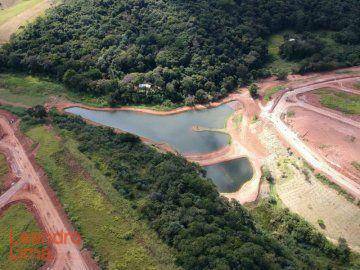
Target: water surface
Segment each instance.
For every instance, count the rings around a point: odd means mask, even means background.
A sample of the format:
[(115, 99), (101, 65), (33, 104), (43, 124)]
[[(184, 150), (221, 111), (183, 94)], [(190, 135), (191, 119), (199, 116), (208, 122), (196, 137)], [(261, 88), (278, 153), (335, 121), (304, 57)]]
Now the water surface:
[(217, 164), (203, 167), (207, 170), (207, 177), (211, 178), (217, 187), (220, 192), (229, 193), (237, 191), (244, 183), (252, 178), (253, 172), (252, 167), (248, 159), (244, 157), (245, 158), (241, 158), (223, 162)]
[[(193, 126), (199, 126), (211, 129), (217, 129), (224, 128), (226, 121), (234, 112), (229, 103), (214, 108), (198, 111), (194, 110), (172, 115), (156, 115), (132, 111), (109, 111), (91, 110), (78, 107), (68, 108), (65, 111), (82, 117), (97, 123), (116, 128), (144, 137), (148, 138), (156, 142), (166, 142), (175, 149), (184, 154), (199, 153), (204, 153), (217, 150), (225, 146), (229, 143), (230, 137), (226, 134), (218, 132), (208, 131), (204, 131), (198, 132), (193, 130)], [(219, 192), (234, 192), (238, 190), (244, 182), (250, 179), (253, 173), (251, 164), (247, 158), (240, 158), (234, 160), (223, 162), (218, 164), (205, 167), (208, 177), (211, 178), (218, 188)]]
[(113, 127), (144, 137), (148, 138), (156, 142), (165, 142), (171, 145), (175, 149), (182, 153), (202, 153), (214, 151), (225, 146), (229, 143), (230, 137), (226, 134), (218, 132), (207, 131), (197, 132), (192, 129), (193, 126), (199, 126), (209, 128), (224, 128), (227, 119), (235, 111), (227, 104), (214, 108), (203, 110), (193, 110), (184, 112), (179, 114), (169, 115), (155, 115), (132, 111), (99, 111), (86, 109), (78, 107), (68, 108), (65, 111), (104, 125)]

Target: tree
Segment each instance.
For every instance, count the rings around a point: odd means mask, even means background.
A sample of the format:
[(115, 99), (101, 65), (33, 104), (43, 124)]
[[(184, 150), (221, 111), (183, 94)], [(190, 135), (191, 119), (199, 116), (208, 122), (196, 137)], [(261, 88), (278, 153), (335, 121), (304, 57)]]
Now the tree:
[(205, 103), (209, 101), (208, 94), (202, 89), (198, 89), (200, 90), (197, 90), (195, 94), (195, 98), (198, 103)]
[(253, 85), (252, 83), (248, 89), (249, 89), (249, 92), (252, 98), (254, 99), (258, 98), (258, 92), (259, 88), (258, 85), (253, 83)]
[(347, 244), (346, 239), (340, 237), (338, 241), (339, 247), (338, 245), (339, 256), (340, 260), (344, 263), (345, 263), (349, 262), (350, 252), (350, 250)]
[(46, 117), (47, 116), (47, 112), (44, 106), (41, 105), (37, 105), (33, 107), (28, 109), (27, 112), (31, 117), (38, 119), (42, 119)]
[(276, 76), (278, 80), (286, 80), (288, 75), (289, 75), (289, 72), (288, 71), (284, 69), (280, 69), (280, 70), (275, 71), (274, 75)]

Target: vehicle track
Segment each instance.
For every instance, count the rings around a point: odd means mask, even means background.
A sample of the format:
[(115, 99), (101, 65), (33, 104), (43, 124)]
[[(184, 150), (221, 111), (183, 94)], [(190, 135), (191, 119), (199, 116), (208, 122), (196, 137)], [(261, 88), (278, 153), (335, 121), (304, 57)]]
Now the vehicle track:
[[(0, 149), (5, 149), (11, 156), (12, 167), (16, 175), (20, 180), (15, 184), (6, 192), (0, 198), (0, 209), (11, 202), (25, 200), (30, 201), (46, 232), (51, 234), (61, 232), (69, 232), (69, 226), (65, 223), (47, 191), (40, 179), (40, 178), (29, 159), (23, 147), (17, 138), (13, 129), (6, 118), (0, 115), (0, 127), (5, 135), (0, 141)], [(84, 258), (81, 252), (80, 247), (72, 241), (66, 241), (66, 244), (53, 244), (52, 247), (55, 252), (55, 260), (52, 262), (51, 269), (58, 269), (89, 270), (93, 269)]]

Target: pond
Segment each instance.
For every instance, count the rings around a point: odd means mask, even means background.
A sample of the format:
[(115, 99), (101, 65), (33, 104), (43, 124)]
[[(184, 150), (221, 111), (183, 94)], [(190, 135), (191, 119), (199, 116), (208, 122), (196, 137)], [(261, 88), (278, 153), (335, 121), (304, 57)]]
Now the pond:
[(104, 125), (109, 126), (150, 139), (156, 142), (165, 142), (183, 154), (203, 153), (215, 151), (225, 146), (229, 143), (230, 137), (224, 133), (208, 131), (194, 131), (192, 127), (197, 126), (213, 129), (224, 128), (227, 118), (231, 116), (234, 112), (231, 106), (225, 104), (214, 108), (203, 110), (193, 110), (171, 115), (161, 115), (149, 114), (132, 111), (109, 111), (91, 110), (78, 107), (67, 108), (65, 111)]
[[(214, 108), (202, 110), (192, 110), (177, 114), (167, 115), (162, 115), (150, 114), (133, 111), (109, 111), (93, 110), (77, 107), (68, 108), (65, 111), (82, 117), (97, 123), (112, 127), (150, 139), (156, 142), (163, 142), (167, 143), (182, 154), (208, 153), (219, 149), (229, 144), (230, 136), (221, 132), (211, 130), (224, 128), (226, 121), (234, 112), (234, 103), (227, 103)], [(252, 177), (252, 168), (248, 158), (241, 158), (205, 167), (209, 177), (213, 179), (220, 192), (232, 192), (238, 190), (243, 183)], [(198, 127), (208, 129), (204, 131), (195, 131), (193, 127)]]
[(253, 172), (252, 167), (248, 159), (244, 157), (245, 158), (241, 158), (223, 162), (208, 166), (204, 167), (207, 172), (207, 177), (211, 178), (217, 187), (220, 192), (225, 193), (229, 193), (236, 192), (244, 183), (252, 178)]

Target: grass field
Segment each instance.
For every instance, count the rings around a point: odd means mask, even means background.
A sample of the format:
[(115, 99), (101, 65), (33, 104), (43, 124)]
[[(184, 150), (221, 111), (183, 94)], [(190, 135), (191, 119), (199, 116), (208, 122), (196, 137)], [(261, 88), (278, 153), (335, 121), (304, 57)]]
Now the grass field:
[(358, 95), (342, 92), (337, 92), (330, 88), (321, 88), (316, 91), (316, 93), (319, 97), (320, 99), (320, 103), (324, 106), (328, 108), (340, 111), (346, 114), (360, 114), (360, 96)]
[(146, 225), (142, 222), (129, 201), (120, 196), (112, 186), (109, 180), (96, 169), (93, 163), (78, 151), (75, 142), (68, 139), (61, 143), (55, 136), (55, 132), (47, 130), (40, 126), (27, 131), (27, 135), (40, 144), (40, 148), (37, 155), (37, 160), (44, 168), (50, 179), (50, 183), (56, 192), (71, 220), (76, 226), (83, 237), (86, 244), (94, 253), (94, 257), (104, 269), (175, 269), (171, 252)]
[(273, 95), (279, 91), (283, 90), (284, 88), (285, 90), (285, 87), (281, 85), (280, 85), (278, 86), (277, 86), (267, 89), (264, 96), (264, 100), (267, 101), (271, 100), (272, 96)]
[(21, 0), (16, 4), (6, 9), (0, 10), (0, 25), (4, 23), (11, 18), (21, 13), (35, 5), (43, 1), (44, 0)]
[[(55, 98), (63, 100), (67, 100), (75, 102), (79, 102), (90, 106), (99, 107), (109, 106), (106, 97), (93, 97), (89, 95), (81, 95), (70, 91), (61, 84), (50, 81), (46, 79), (28, 75), (4, 73), (5, 74), (0, 74), (0, 98), (8, 102), (17, 103), (29, 106), (33, 106), (46, 103), (51, 98)], [(154, 106), (148, 105), (139, 105), (135, 107), (164, 111), (174, 109), (180, 107), (182, 104), (173, 104), (170, 106), (158, 105)], [(11, 107), (6, 108), (10, 110), (14, 108), (10, 106)]]
[(0, 154), (0, 195), (2, 192), (3, 184), (3, 180), (4, 176), (8, 173), (8, 167), (5, 155), (1, 153)]
[(356, 81), (358, 82), (354, 83), (354, 87), (357, 89), (360, 89), (360, 81)]
[(0, 74), (0, 97), (6, 101), (20, 103), (28, 106), (32, 106), (45, 103), (51, 95), (60, 95), (65, 92), (65, 88), (59, 84), (40, 79), (32, 76), (20, 75), (4, 74)]
[(4, 154), (0, 153), (0, 180), (1, 178), (2, 177), (8, 173), (8, 168), (6, 158)]
[[(25, 232), (31, 233), (36, 232), (40, 232), (40, 228), (38, 227), (36, 222), (32, 214), (21, 204), (17, 204), (12, 206), (6, 210), (0, 218), (0, 270), (31, 270), (40, 268), (44, 263), (43, 261), (33, 259), (23, 260), (12, 260), (9, 258), (10, 246), (9, 237), (10, 231), (10, 227), (12, 228), (14, 239), (18, 240), (20, 233)], [(31, 245), (32, 248), (36, 246)]]

